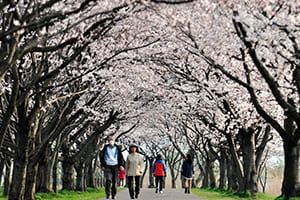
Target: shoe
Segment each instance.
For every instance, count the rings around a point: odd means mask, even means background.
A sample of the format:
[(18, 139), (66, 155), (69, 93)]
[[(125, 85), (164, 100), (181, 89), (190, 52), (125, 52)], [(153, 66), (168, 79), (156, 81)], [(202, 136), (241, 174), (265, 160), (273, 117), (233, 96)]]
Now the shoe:
[(132, 197), (131, 195), (131, 199), (134, 199), (133, 195)]
[(158, 193), (158, 188), (156, 188), (155, 193)]
[(116, 199), (116, 197), (114, 196), (112, 196), (112, 199)]
[(162, 192), (164, 191), (160, 191), (160, 194), (164, 193)]
[(135, 197), (135, 199), (138, 199), (138, 194), (136, 194)]
[(183, 193), (187, 193), (187, 188), (185, 188), (185, 192)]
[(190, 194), (190, 189), (188, 189), (188, 194)]
[(110, 199), (110, 195), (108, 195), (107, 194), (106, 199)]

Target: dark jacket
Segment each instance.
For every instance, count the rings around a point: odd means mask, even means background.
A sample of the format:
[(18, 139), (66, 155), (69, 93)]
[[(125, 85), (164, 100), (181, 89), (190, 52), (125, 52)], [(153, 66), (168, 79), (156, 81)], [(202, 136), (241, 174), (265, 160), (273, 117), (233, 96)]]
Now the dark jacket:
[(185, 159), (182, 165), (182, 176), (186, 177), (187, 178), (192, 178), (194, 173), (193, 164), (194, 163), (190, 163), (186, 160)]
[[(115, 145), (117, 149), (118, 165), (119, 166), (123, 166), (124, 168), (124, 162), (125, 164), (124, 160), (120, 147), (117, 145)], [(101, 167), (105, 167), (107, 166), (104, 158), (105, 157), (105, 153), (108, 146), (109, 146), (107, 143), (107, 146), (106, 144), (100, 153), (100, 159)]]

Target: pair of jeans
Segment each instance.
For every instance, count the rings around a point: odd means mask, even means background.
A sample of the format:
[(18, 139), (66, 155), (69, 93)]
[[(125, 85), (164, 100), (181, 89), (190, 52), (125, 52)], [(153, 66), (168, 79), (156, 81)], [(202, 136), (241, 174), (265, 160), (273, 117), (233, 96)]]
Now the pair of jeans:
[(162, 190), (164, 187), (164, 177), (162, 176), (155, 176), (156, 180), (155, 178), (156, 185), (156, 189), (160, 191), (162, 191)]
[(105, 185), (105, 191), (108, 197), (111, 193), (112, 196), (115, 196), (117, 192), (118, 175), (119, 167), (118, 165), (114, 166), (106, 166), (105, 168), (104, 175), (106, 180)]
[[(136, 197), (137, 198), (140, 192), (140, 176), (128, 176), (128, 185), (130, 197), (132, 198)], [(134, 187), (134, 181), (135, 183), (135, 190)]]

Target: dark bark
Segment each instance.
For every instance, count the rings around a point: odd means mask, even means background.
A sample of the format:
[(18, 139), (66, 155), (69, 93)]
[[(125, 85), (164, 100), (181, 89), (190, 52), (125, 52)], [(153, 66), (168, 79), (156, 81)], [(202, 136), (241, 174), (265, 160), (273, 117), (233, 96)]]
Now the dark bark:
[[(0, 177), (2, 177), (4, 172), (5, 162), (5, 158), (0, 158)], [(0, 179), (0, 186), (2, 183), (2, 181), (1, 183), (2, 179)]]
[(38, 170), (38, 165), (32, 166), (30, 163), (27, 168), (26, 183), (25, 188), (25, 192), (24, 199), (27, 200), (35, 200), (36, 183), (36, 179)]
[(52, 175), (53, 179), (52, 188), (55, 193), (57, 192), (58, 183), (57, 182), (58, 178), (57, 174), (58, 176), (58, 169), (57, 171), (58, 167), (58, 162), (56, 158), (56, 162), (55, 160), (52, 171)]
[(95, 161), (96, 163), (96, 160), (92, 160), (89, 164), (87, 168), (88, 169), (86, 175), (86, 176), (87, 187), (94, 188), (98, 188), (96, 187), (95, 170), (96, 169), (94, 163)]
[(244, 176), (245, 190), (250, 190), (252, 195), (250, 196), (255, 197), (258, 190), (257, 187), (257, 174), (255, 160), (255, 132), (254, 127), (250, 127), (246, 130), (247, 129), (240, 129), (239, 134), (240, 140), (243, 156), (243, 162)]
[(296, 141), (294, 137), (290, 137), (284, 140), (284, 150), (285, 160), (284, 173), (284, 177), (282, 185), (282, 194), (289, 199), (291, 197), (299, 197), (300, 195), (300, 185), (299, 168), (300, 148), (300, 144)]
[(42, 158), (39, 162), (38, 172), (36, 190), (37, 192), (46, 193), (48, 193), (53, 192), (51, 188), (51, 171), (49, 150), (49, 146), (48, 146), (43, 153)]
[(3, 195), (5, 196), (9, 195), (9, 190), (11, 179), (10, 181), (11, 171), (11, 166), (12, 164), (11, 159), (7, 159), (6, 162), (5, 167), (6, 165), (5, 170), (6, 168), (5, 172), (4, 183), (4, 188)]
[(148, 159), (149, 165), (150, 165), (149, 170), (149, 187), (155, 187), (153, 175), (152, 168), (154, 161), (154, 157), (153, 159), (152, 157)]
[(29, 139), (30, 132), (29, 128), (31, 127), (28, 123), (25, 116), (24, 117), (23, 114), (25, 115), (25, 111), (21, 108), (22, 109), (18, 109), (19, 113), (19, 119), (23, 119), (19, 121), (18, 135), (17, 133), (16, 136), (16, 144), (18, 148), (15, 149), (14, 162), (12, 178), (12, 182), (10, 186), (9, 193), (9, 200), (24, 200), (25, 185), (27, 169), (28, 161), (28, 147), (29, 143), (28, 139)]
[(62, 189), (70, 190), (74, 190), (74, 172), (73, 174), (74, 169), (74, 165), (73, 161), (68, 158), (64, 157), (64, 159), (62, 163), (63, 176), (62, 178), (63, 184)]
[(78, 191), (85, 192), (86, 190), (86, 183), (85, 170), (86, 166), (85, 168), (85, 164), (86, 163), (83, 162), (75, 164), (76, 167), (75, 167), (77, 175), (76, 176), (76, 191)]
[(227, 175), (226, 170), (227, 166), (226, 157), (226, 149), (225, 149), (221, 147), (220, 150), (220, 161), (219, 159), (220, 165), (220, 178), (219, 189), (223, 189), (226, 185)]

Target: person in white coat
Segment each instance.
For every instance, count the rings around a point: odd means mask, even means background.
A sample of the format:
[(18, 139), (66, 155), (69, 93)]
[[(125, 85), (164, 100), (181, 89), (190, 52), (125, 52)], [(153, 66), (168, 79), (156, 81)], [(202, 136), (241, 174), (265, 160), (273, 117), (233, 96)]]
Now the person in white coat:
[[(129, 147), (129, 153), (125, 166), (126, 175), (128, 180), (128, 185), (130, 198), (133, 199), (138, 198), (140, 191), (140, 178), (143, 173), (144, 169), (144, 160), (142, 156), (139, 152), (138, 146), (135, 144), (131, 144)], [(134, 187), (134, 181), (135, 183), (135, 190)]]

